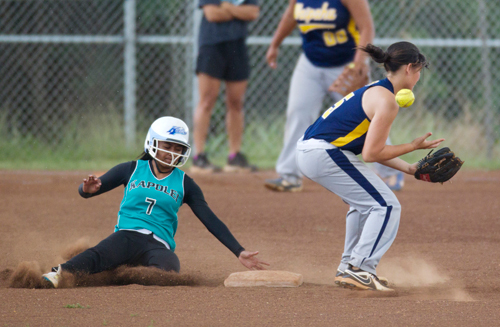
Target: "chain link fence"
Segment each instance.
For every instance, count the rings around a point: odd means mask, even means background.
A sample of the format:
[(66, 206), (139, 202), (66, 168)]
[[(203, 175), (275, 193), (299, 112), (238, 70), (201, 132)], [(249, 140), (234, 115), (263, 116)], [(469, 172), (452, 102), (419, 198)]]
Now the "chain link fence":
[[(197, 96), (194, 68), (199, 21), (202, 16), (195, 0), (54, 0), (40, 1), (0, 0), (0, 136), (0, 153), (4, 162), (15, 156), (22, 156), (19, 145), (30, 144), (30, 157), (48, 153), (55, 155), (61, 152), (76, 158), (101, 147), (103, 155), (113, 156), (107, 139), (117, 139), (122, 146), (135, 149), (139, 152), (149, 124), (159, 116), (170, 115), (184, 119), (190, 127)], [(416, 102), (412, 107), (401, 110), (391, 132), (393, 143), (408, 142), (430, 130), (437, 137), (445, 137), (447, 145), (457, 150), (461, 157), (476, 167), (500, 168), (500, 94), (499, 89), (500, 53), (500, 5), (497, 0), (369, 0), (376, 27), (375, 44), (383, 47), (400, 40), (409, 40), (419, 47), (431, 63), (430, 70), (425, 71), (415, 90)], [(277, 70), (272, 70), (266, 65), (265, 54), (288, 0), (261, 1), (261, 14), (258, 20), (250, 24), (249, 46), (252, 70), (245, 102), (246, 126), (242, 149), (253, 162), (264, 168), (272, 168), (282, 147), (288, 89), (292, 71), (301, 52), (298, 30), (294, 31), (281, 46)], [(207, 150), (216, 163), (223, 163), (228, 151), (225, 123), (224, 87), (212, 115)], [(385, 77), (382, 68), (372, 65), (372, 78), (377, 79)], [(331, 105), (330, 99), (325, 99), (325, 109)]]

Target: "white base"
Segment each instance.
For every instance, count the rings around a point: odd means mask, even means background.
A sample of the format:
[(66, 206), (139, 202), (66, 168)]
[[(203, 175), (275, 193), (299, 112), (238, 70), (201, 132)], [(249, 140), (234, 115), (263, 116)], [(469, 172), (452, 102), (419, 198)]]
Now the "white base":
[(276, 287), (299, 287), (303, 282), (303, 275), (286, 271), (280, 271), (261, 270), (257, 271), (252, 271), (238, 272), (232, 273), (224, 282), (225, 287), (253, 287), (257, 286)]

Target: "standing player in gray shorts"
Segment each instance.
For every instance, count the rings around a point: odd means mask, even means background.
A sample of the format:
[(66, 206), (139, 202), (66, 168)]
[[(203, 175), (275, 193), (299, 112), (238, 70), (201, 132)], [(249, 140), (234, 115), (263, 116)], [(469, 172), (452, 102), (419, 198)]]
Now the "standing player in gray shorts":
[(361, 49), (369, 54), (374, 61), (384, 64), (388, 78), (374, 82), (347, 95), (330, 108), (309, 127), (296, 146), (297, 165), (304, 175), (342, 198), (350, 207), (346, 219), (346, 234), (344, 251), (335, 279), (336, 284), (346, 287), (387, 291), (391, 290), (376, 276), (376, 267), (395, 239), (400, 221), (401, 207), (395, 195), (384, 182), (356, 156), (361, 153), (365, 162), (377, 162), (412, 175), (416, 172), (416, 164), (410, 164), (397, 157), (418, 149), (428, 149), (437, 147), (444, 139), (430, 141), (426, 140), (432, 133), (417, 138), (410, 143), (395, 145), (387, 145), (386, 141), (392, 124), (400, 108), (395, 100), (395, 94), (403, 88), (412, 89), (419, 80), (421, 69), (427, 66), (426, 60), (417, 47), (409, 42), (399, 42), (393, 44), (385, 51), (370, 44)]
[(244, 127), (244, 114), (243, 109), (244, 97), (250, 72), (249, 56), (245, 42), (248, 22), (257, 19), (259, 12), (256, 0), (237, 1), (240, 5), (235, 5), (228, 1), (214, 0), (199, 0), (199, 5), (203, 10), (203, 16), (200, 27), (199, 42), (199, 52), (196, 65), (196, 73), (198, 77), (199, 91), (199, 101), (196, 107), (194, 117), (194, 130), (193, 134), (195, 149), (191, 171), (196, 172), (207, 173), (219, 171), (220, 167), (213, 165), (205, 152), (205, 145), (208, 133), (212, 111), (219, 94), (221, 82), (225, 81), (226, 105), (227, 109), (226, 120), (226, 126), (229, 142), (229, 156), (224, 170), (232, 172), (245, 171), (253, 171), (257, 167), (249, 165), (246, 158), (240, 151)]
[[(364, 52), (355, 49), (357, 45), (364, 45), (373, 42), (374, 28), (369, 6), (367, 0), (327, 0), (323, 1), (307, 0), (290, 0), (289, 5), (282, 17), (266, 55), (267, 62), (271, 68), (276, 68), (276, 60), (279, 46), (282, 42), (294, 29), (298, 25), (301, 34), (303, 51), (294, 70), (290, 87), (287, 108), (287, 116), (284, 139), (284, 145), (275, 167), (280, 178), (265, 181), (265, 187), (277, 191), (289, 191), (294, 192), (302, 190), (302, 176), (296, 164), (295, 157), (295, 149), (296, 143), (310, 124), (318, 117), (324, 99), (327, 94), (336, 102), (342, 98), (340, 94), (329, 91), (330, 87), (342, 72), (345, 66), (352, 62), (362, 67), (368, 58)], [(393, 189), (401, 189), (404, 174), (382, 165), (375, 164), (375, 168), (381, 177), (391, 181)]]

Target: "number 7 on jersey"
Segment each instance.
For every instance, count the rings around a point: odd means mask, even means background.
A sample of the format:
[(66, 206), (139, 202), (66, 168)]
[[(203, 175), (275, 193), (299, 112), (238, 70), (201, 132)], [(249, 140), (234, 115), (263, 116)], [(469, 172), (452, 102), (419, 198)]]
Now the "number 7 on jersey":
[(146, 212), (147, 215), (150, 215), (153, 208), (156, 203), (156, 199), (149, 198), (147, 197), (145, 201), (146, 202), (150, 203), (149, 204), (147, 209)]

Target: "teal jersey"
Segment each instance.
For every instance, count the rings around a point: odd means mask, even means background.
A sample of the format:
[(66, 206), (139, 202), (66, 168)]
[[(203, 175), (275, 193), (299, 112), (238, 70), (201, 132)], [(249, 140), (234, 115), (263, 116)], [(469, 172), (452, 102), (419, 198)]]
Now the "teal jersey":
[(134, 230), (147, 229), (169, 244), (171, 250), (174, 251), (176, 246), (174, 239), (178, 224), (178, 211), (183, 202), (184, 194), (184, 181), (185, 173), (178, 168), (174, 168), (170, 175), (162, 179), (158, 179), (152, 172), (148, 161), (143, 160), (139, 160), (135, 169), (130, 178), (128, 183), (125, 187), (123, 199), (121, 203), (115, 232), (124, 229), (130, 229)]

